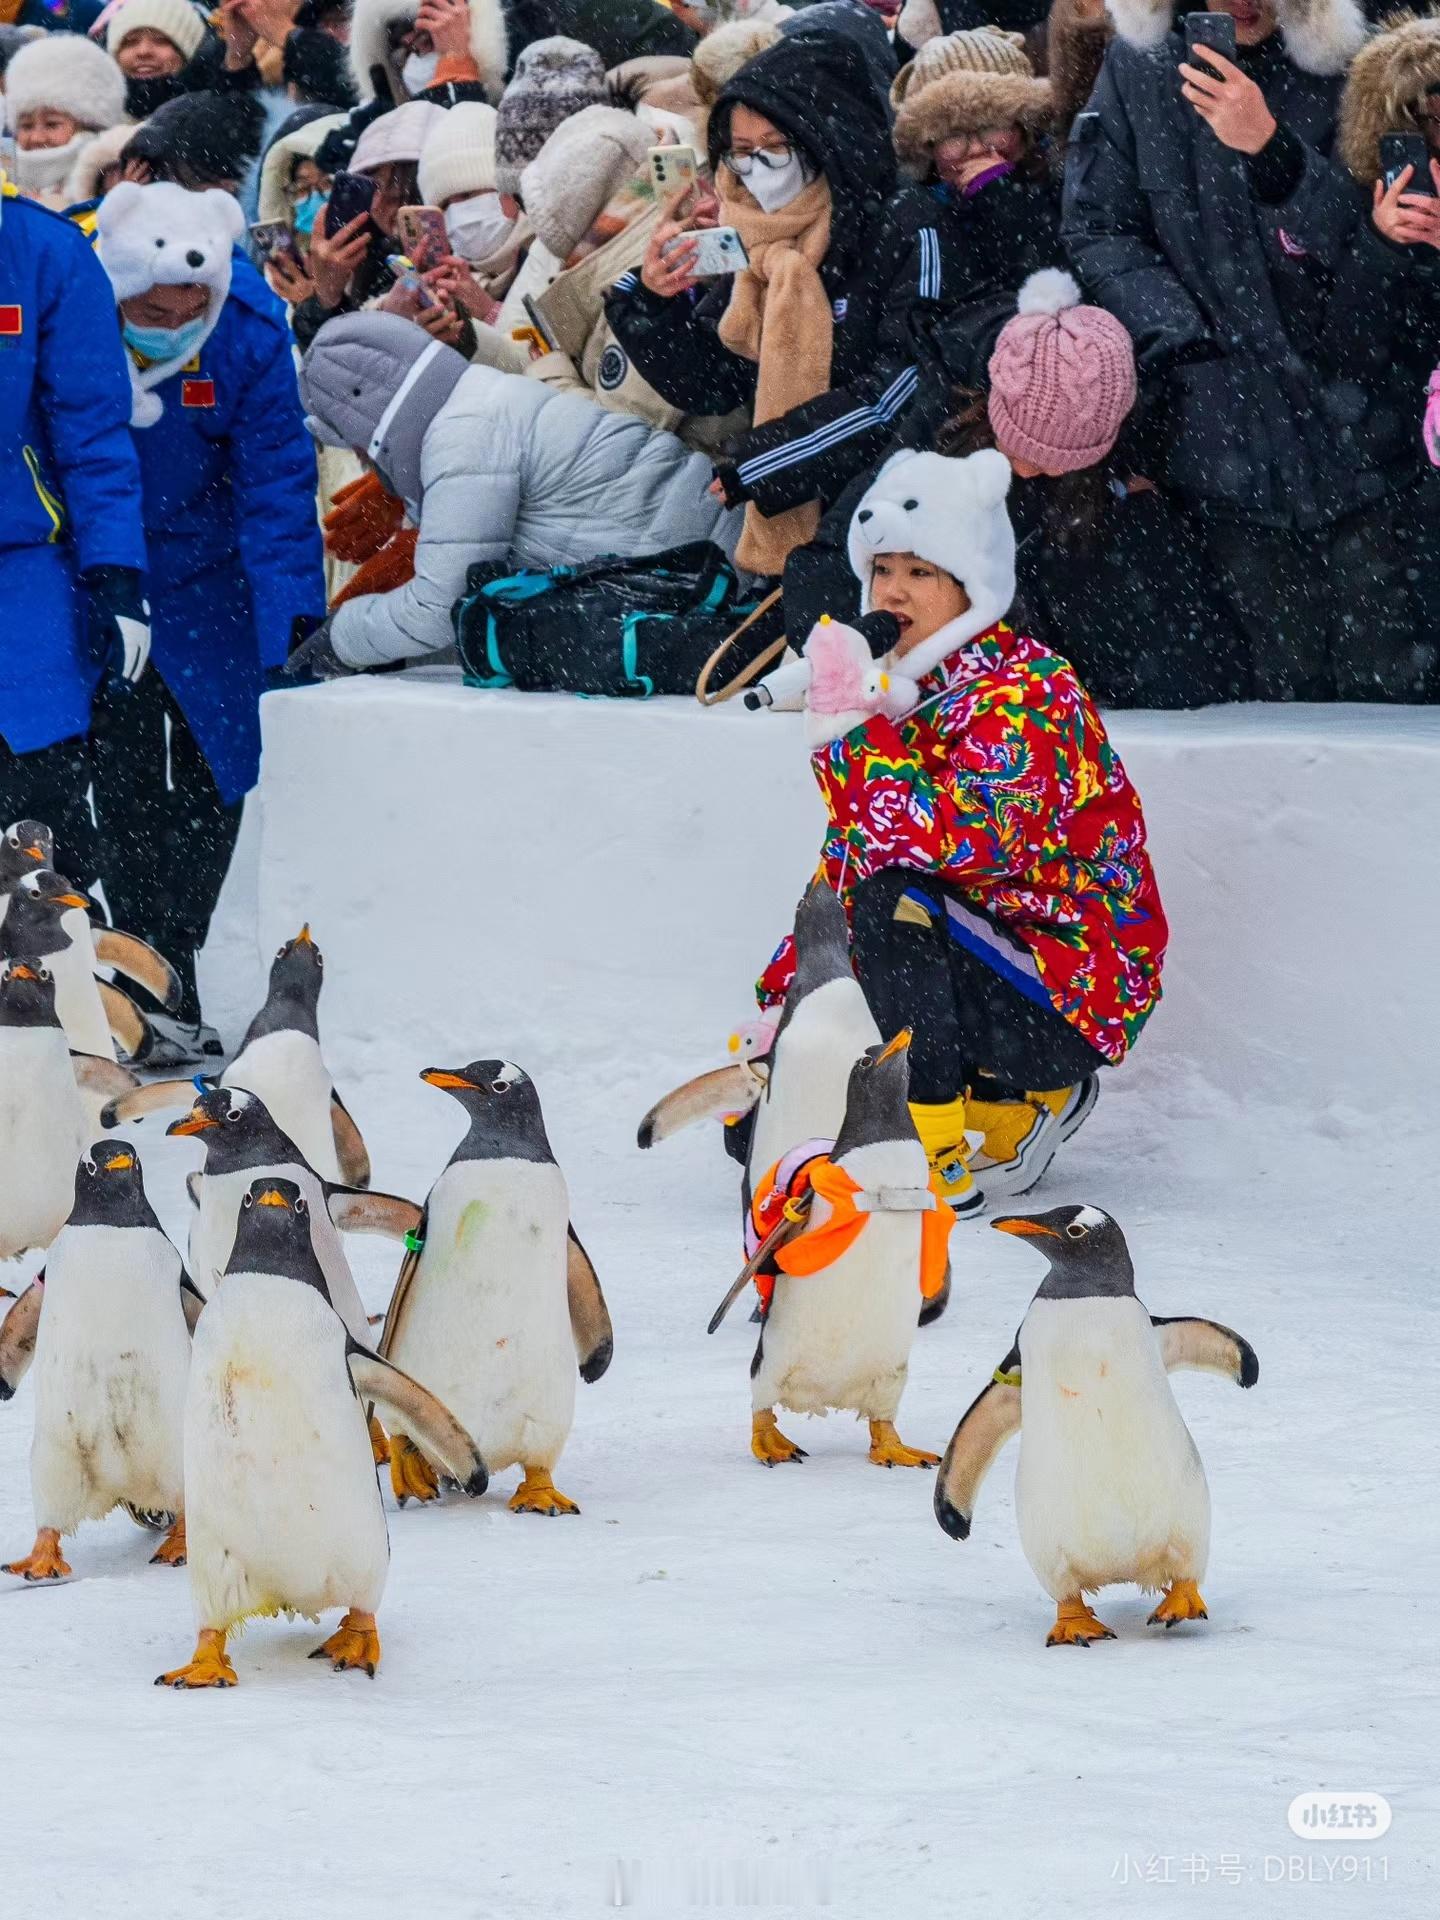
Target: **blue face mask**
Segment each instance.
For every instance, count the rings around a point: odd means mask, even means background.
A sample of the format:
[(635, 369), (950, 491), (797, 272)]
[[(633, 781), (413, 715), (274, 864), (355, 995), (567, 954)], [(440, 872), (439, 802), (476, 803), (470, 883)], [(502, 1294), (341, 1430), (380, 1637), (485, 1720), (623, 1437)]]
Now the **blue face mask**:
[(306, 234), (311, 233), (318, 215), (327, 203), (327, 195), (314, 190), (293, 206), (292, 215), (293, 228), (296, 232)]
[(153, 364), (177, 360), (184, 361), (193, 357), (206, 335), (207, 324), (205, 316), (201, 317), (177, 329), (137, 326), (126, 320), (123, 326), (123, 336), (127, 345), (143, 358)]

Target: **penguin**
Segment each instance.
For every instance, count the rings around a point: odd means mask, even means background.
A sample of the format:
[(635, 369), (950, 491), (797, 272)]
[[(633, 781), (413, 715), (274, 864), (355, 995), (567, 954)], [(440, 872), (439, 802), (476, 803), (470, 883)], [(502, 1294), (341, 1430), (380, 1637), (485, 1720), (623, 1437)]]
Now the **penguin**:
[(0, 836), (0, 918), (2, 918), (10, 895), (18, 882), (25, 874), (53, 865), (54, 845), (53, 836), (49, 827), (35, 820), (23, 819), (12, 823)]
[(54, 978), (44, 963), (8, 960), (0, 977), (0, 1260), (50, 1246), (69, 1215), (74, 1193), (75, 1166), (86, 1139), (86, 1118), (65, 1035), (56, 1014)]
[[(371, 1176), (370, 1158), (358, 1128), (338, 1095), (321, 1051), (316, 1017), (325, 961), (306, 924), (298, 935), (281, 946), (271, 964), (267, 1000), (252, 1020), (233, 1060), (210, 1084), (224, 1084), (257, 1094), (280, 1127), (323, 1179), (353, 1188), (368, 1187)], [(189, 1102), (194, 1082), (184, 1079), (154, 1082), (111, 1103), (101, 1115), (104, 1126), (128, 1125), (150, 1114)]]
[(97, 979), (88, 911), (93, 902), (50, 868), (40, 868), (19, 878), (11, 892), (0, 928), (0, 955), (33, 963), (43, 962), (55, 979), (57, 1012), (72, 1049), (84, 1055), (115, 1061), (115, 1035), (130, 1055), (143, 1043), (144, 1025), (138, 1010), (123, 992)]
[(147, 1200), (137, 1155), (127, 1141), (110, 1139), (90, 1148), (76, 1169), (71, 1216), (48, 1251), (43, 1289), (44, 1305), (34, 1352), (35, 1416), (30, 1468), (37, 1537), (29, 1555), (0, 1569), (31, 1582), (55, 1581), (70, 1575), (59, 1544), (84, 1521), (102, 1519), (117, 1506), (174, 1515), (169, 1532), (151, 1559), (154, 1564), (185, 1564), (182, 1449), (183, 1415), (190, 1356), (190, 1327), (202, 1303)]
[[(429, 1193), (416, 1248), (408, 1254), (395, 1289), (379, 1351), (429, 1387), (472, 1433), (492, 1475), (519, 1464), (524, 1480), (509, 1502), (512, 1512), (578, 1514), (578, 1506), (555, 1488), (552, 1475), (573, 1423), (576, 1369), (588, 1384), (604, 1375), (614, 1351), (610, 1317), (593, 1267), (570, 1222), (567, 1186), (548, 1143), (536, 1087), (522, 1068), (497, 1058), (455, 1069), (427, 1068), (420, 1079), (456, 1098), (468, 1118), (468, 1130)], [(436, 1497), (437, 1471), (404, 1428), (390, 1431), (392, 1487), (398, 1501)]]
[[(841, 1194), (832, 1202), (817, 1185), (807, 1221), (795, 1223), (787, 1245), (780, 1241), (779, 1266), (752, 1365), (752, 1453), (766, 1467), (805, 1459), (805, 1452), (778, 1429), (775, 1408), (822, 1415), (831, 1409), (853, 1410), (869, 1421), (871, 1461), (881, 1466), (931, 1468), (940, 1456), (903, 1445), (893, 1425), (906, 1380), (917, 1320), (915, 1302), (922, 1269), (923, 1220), (933, 1213), (941, 1246), (955, 1218), (931, 1190), (929, 1166), (908, 1109), (908, 1029), (884, 1046), (872, 1046), (850, 1067), (844, 1116), (829, 1158), (828, 1188)], [(824, 1229), (843, 1228), (842, 1202), (861, 1228), (836, 1251), (825, 1249)]]
[(1058, 1608), (1046, 1645), (1081, 1645), (1116, 1637), (1091, 1611), (1084, 1596), (1108, 1585), (1132, 1583), (1163, 1595), (1148, 1621), (1167, 1627), (1208, 1616), (1198, 1585), (1206, 1573), (1211, 1508), (1204, 1469), (1166, 1377), (1178, 1367), (1217, 1372), (1248, 1389), (1259, 1379), (1259, 1362), (1249, 1343), (1228, 1327), (1193, 1317), (1162, 1319), (1149, 1314), (1136, 1296), (1133, 1267), (1123, 1232), (1111, 1216), (1092, 1206), (1067, 1206), (1031, 1216), (1006, 1216), (990, 1222), (997, 1231), (1030, 1239), (1049, 1261), (1049, 1272), (1032, 1300), (1011, 1351), (956, 1427), (937, 1480), (934, 1509), (940, 1526), (955, 1539), (967, 1538), (979, 1485), (1011, 1433), (1022, 1434), (1016, 1485), (1017, 1517), (1025, 1558)]
[(310, 1656), (375, 1676), (381, 1653), (376, 1619), (390, 1559), (386, 1522), (372, 1461), (364, 1402), (380, 1402), (473, 1498), (484, 1493), (488, 1476), (483, 1458), (451, 1414), (421, 1386), (355, 1341), (334, 1307), (316, 1249), (309, 1204), (299, 1182), (267, 1175), (248, 1184), (224, 1280), (196, 1326), (184, 1420), (187, 1557), (200, 1637), (190, 1663), (158, 1676), (155, 1684), (183, 1689), (235, 1686), (237, 1677), (226, 1650), (227, 1635), (248, 1618), (285, 1612), (316, 1620), (326, 1609), (345, 1608), (340, 1627)]
[(189, 1238), (189, 1267), (194, 1283), (207, 1299), (213, 1296), (229, 1262), (244, 1198), (257, 1174), (268, 1173), (295, 1181), (308, 1202), (306, 1215), (332, 1303), (354, 1338), (368, 1345), (369, 1323), (340, 1239), (340, 1231), (376, 1232), (402, 1239), (421, 1225), (421, 1210), (412, 1203), (392, 1195), (351, 1190), (323, 1180), (254, 1093), (227, 1084), (201, 1091), (187, 1116), (170, 1124), (167, 1135), (200, 1137), (205, 1153), (204, 1171), (192, 1191), (197, 1207)]

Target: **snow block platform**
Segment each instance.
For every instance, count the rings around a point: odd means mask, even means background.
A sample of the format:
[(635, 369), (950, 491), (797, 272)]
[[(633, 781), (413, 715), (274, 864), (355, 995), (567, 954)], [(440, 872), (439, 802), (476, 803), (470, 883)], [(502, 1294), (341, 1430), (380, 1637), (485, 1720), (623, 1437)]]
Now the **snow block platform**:
[[(716, 1060), (814, 865), (823, 820), (797, 718), (675, 700), (620, 702), (470, 690), (435, 670), (266, 696), (261, 794), (260, 927), (264, 955), (308, 918), (334, 964), (327, 989), (326, 1030), (337, 1068), (359, 1077), (378, 1023), (414, 1058), (446, 1062), (458, 1043), (523, 1044), (536, 1074), (558, 1059), (599, 1072), (618, 1056), (664, 1053), (699, 1067)], [(1433, 1017), (1435, 955), (1440, 949), (1440, 871), (1433, 844), (1440, 794), (1440, 711), (1402, 707), (1254, 707), (1187, 713), (1114, 713), (1109, 729), (1141, 794), (1172, 934), (1163, 1001), (1134, 1056), (1136, 1077), (1180, 1071), (1232, 1096), (1323, 1112), (1359, 1075), (1393, 1107), (1429, 1105), (1440, 1071), (1440, 1022)]]

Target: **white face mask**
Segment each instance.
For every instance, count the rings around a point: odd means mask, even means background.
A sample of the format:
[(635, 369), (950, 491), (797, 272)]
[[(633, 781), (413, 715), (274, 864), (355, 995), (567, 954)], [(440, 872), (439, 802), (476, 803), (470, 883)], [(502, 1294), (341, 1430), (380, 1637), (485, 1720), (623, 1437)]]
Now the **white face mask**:
[(743, 179), (743, 183), (766, 213), (774, 213), (789, 205), (808, 186), (810, 177), (804, 162), (798, 154), (792, 153), (785, 166), (769, 169), (757, 160)]
[(412, 98), (433, 84), (439, 61), (439, 54), (433, 50), (425, 54), (409, 53), (401, 67), (401, 80), (407, 92)]
[(484, 192), (450, 205), (445, 212), (446, 228), (456, 255), (473, 265), (485, 261), (500, 250), (516, 223), (502, 209), (498, 192)]
[(47, 148), (15, 149), (13, 176), (15, 185), (23, 191), (46, 192), (63, 187), (81, 151), (95, 136), (93, 132), (82, 130), (63, 146)]

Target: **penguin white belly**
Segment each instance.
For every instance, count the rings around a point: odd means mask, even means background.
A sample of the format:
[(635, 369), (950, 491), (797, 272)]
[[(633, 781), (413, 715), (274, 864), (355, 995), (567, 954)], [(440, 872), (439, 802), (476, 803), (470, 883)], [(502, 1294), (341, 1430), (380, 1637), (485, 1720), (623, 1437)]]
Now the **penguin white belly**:
[(310, 1616), (335, 1607), (377, 1610), (388, 1570), (388, 1540), (365, 1417), (346, 1367), (344, 1328), (316, 1290), (295, 1280), (268, 1275), (231, 1275), (197, 1324), (184, 1426), (187, 1557), (199, 1625), (226, 1629), (248, 1616), (285, 1610)]
[[(894, 1420), (906, 1382), (909, 1356), (918, 1324), (921, 1214), (879, 1211), (871, 1215), (850, 1248), (818, 1273), (806, 1276), (780, 1275), (762, 1334), (762, 1360), (752, 1384), (754, 1409), (782, 1406), (798, 1412), (822, 1414), (829, 1408), (853, 1410), (870, 1420)], [(929, 1176), (922, 1148), (914, 1140), (865, 1147), (846, 1157), (843, 1166), (865, 1188), (889, 1186), (924, 1187)], [(817, 1200), (816, 1221), (830, 1210)]]
[(225, 1084), (247, 1090), (259, 1097), (283, 1133), (296, 1144), (308, 1162), (322, 1178), (338, 1184), (344, 1184), (335, 1149), (331, 1109), (332, 1084), (316, 1039), (296, 1029), (265, 1034), (243, 1050), (225, 1071)]
[(208, 1297), (213, 1295), (229, 1263), (242, 1202), (256, 1178), (272, 1175), (297, 1182), (310, 1210), (312, 1241), (336, 1310), (356, 1340), (372, 1347), (372, 1331), (338, 1233), (330, 1216), (321, 1183), (309, 1168), (288, 1162), (270, 1167), (251, 1167), (218, 1174), (204, 1174), (199, 1183), (199, 1205), (191, 1227), (189, 1253), (191, 1280)]
[(57, 1028), (14, 1028), (0, 1029), (0, 1257), (9, 1258), (29, 1248), (46, 1249), (65, 1222), (73, 1205), (75, 1171), (84, 1142), (84, 1108), (73, 1076), (66, 1036)]
[(100, 1519), (122, 1501), (153, 1511), (179, 1512), (183, 1502), (182, 1439), (190, 1340), (180, 1299), (178, 1258), (157, 1230), (88, 1225), (64, 1229), (47, 1257), (45, 1295), (34, 1360), (35, 1421), (30, 1470), (37, 1525), (69, 1533), (85, 1519)]
[(1203, 1468), (1171, 1390), (1149, 1315), (1134, 1297), (1034, 1301), (1020, 1332), (1022, 1423), (1016, 1486), (1017, 1517), (1023, 1550), (1040, 1583), (1057, 1601), (1119, 1582), (1157, 1588), (1179, 1579), (1204, 1577), (1209, 1541), (1209, 1496)]
[(577, 1369), (567, 1296), (568, 1195), (561, 1170), (552, 1163), (511, 1160), (459, 1161), (444, 1171), (430, 1194), (424, 1251), (388, 1358), (434, 1393), (470, 1433), (492, 1475), (516, 1464), (551, 1469), (558, 1461), (573, 1422)]
[(57, 1016), (72, 1049), (114, 1061), (116, 1050), (96, 978), (96, 963), (90, 919), (82, 908), (70, 908), (61, 916), (61, 929), (70, 936), (71, 946), (47, 958), (45, 963), (55, 980)]
[(880, 1040), (878, 1030), (857, 981), (837, 978), (806, 995), (775, 1044), (770, 1088), (756, 1107), (755, 1129), (749, 1163), (755, 1181), (792, 1148), (810, 1138), (835, 1139), (844, 1118), (850, 1069), (866, 1048)]

